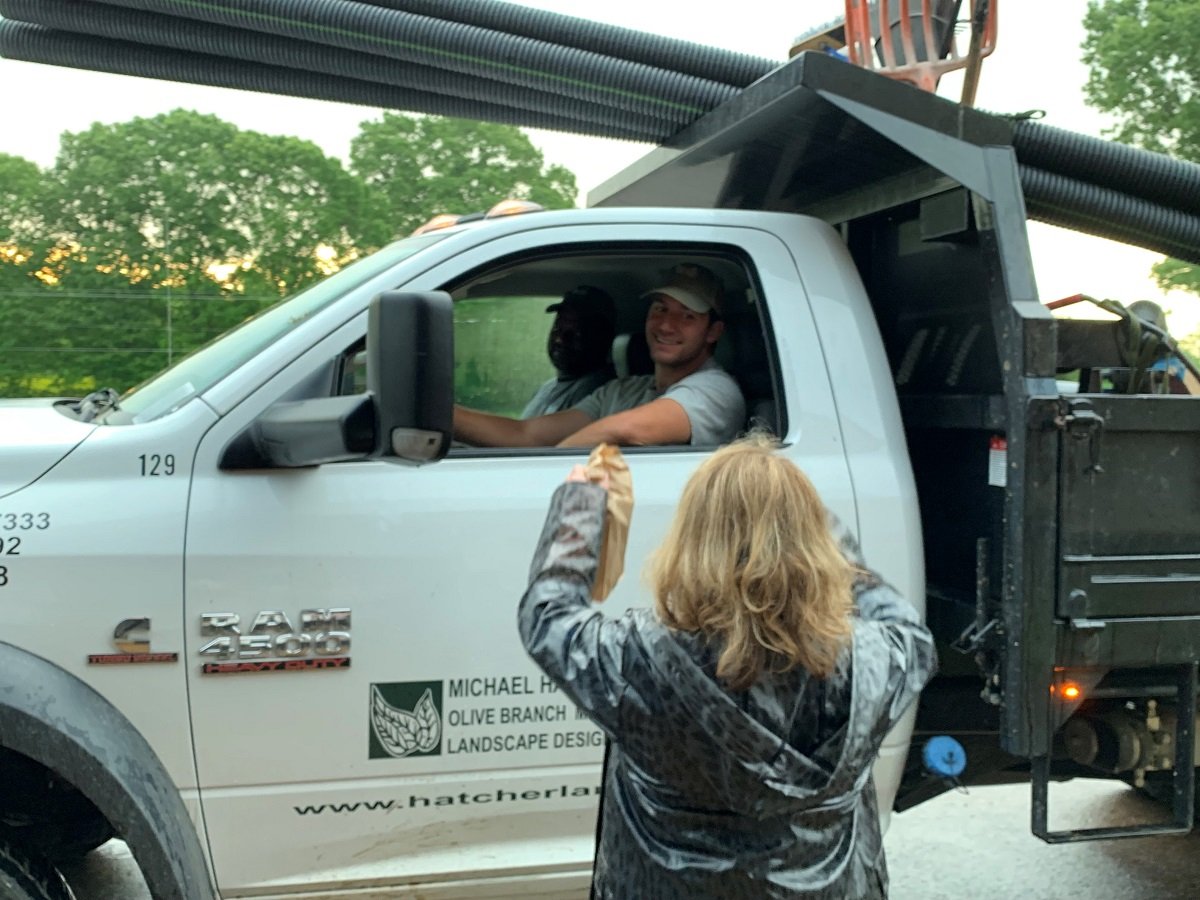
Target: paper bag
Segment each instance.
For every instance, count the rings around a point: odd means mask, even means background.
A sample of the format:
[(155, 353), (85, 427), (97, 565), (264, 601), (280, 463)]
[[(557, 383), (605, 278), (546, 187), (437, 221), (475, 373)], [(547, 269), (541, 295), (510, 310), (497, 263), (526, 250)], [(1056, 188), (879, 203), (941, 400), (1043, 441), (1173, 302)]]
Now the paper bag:
[(627, 464), (616, 445), (600, 444), (592, 452), (586, 465), (589, 481), (600, 483), (607, 474), (608, 484), (605, 519), (596, 580), (592, 589), (592, 599), (599, 602), (607, 598), (623, 573), (625, 552), (633, 505), (632, 478)]

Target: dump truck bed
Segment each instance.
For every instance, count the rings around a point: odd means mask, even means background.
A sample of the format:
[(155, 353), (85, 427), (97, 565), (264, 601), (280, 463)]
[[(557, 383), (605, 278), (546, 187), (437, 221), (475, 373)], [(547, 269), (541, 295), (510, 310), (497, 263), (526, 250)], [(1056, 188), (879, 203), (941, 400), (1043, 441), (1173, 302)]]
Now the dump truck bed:
[(1027, 210), (1009, 120), (958, 105), (820, 54), (805, 52), (591, 192), (591, 205), (761, 209), (817, 216), (838, 226), (854, 257), (884, 336), (920, 498), (926, 554), (928, 622), (943, 643), (946, 680), (970, 676), (969, 702), (954, 707), (963, 723), (994, 731), (1000, 757), (1051, 758), (1055, 731), (1078, 706), (1051, 695), (1062, 670), (1080, 670), (1086, 683), (1119, 693), (1124, 683), (1156, 684), (1170, 698), (1180, 671), (1200, 656), (1200, 402), (1185, 396), (1060, 394), (1056, 378), (1092, 353), (1103, 356), (1112, 347), (1078, 335), (1059, 350), (1058, 323), (1039, 302), (1026, 232)]

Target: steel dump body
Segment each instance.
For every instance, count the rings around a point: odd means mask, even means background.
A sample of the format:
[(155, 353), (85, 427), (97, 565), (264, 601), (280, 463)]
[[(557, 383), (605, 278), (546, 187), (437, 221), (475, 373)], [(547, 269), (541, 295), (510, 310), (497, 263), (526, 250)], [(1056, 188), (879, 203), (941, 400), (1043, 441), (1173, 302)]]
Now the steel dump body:
[[(866, 286), (887, 349), (920, 499), (930, 624), (944, 646), (941, 676), (924, 699), (917, 732), (959, 732), (982, 771), (1053, 756), (1055, 731), (1080, 705), (1052, 692), (1063, 670), (1103, 696), (1174, 697), (1180, 674), (1194, 667), (1200, 648), (1200, 404), (1191, 396), (1060, 393), (1056, 374), (1085, 365), (1113, 364), (1112, 336), (1054, 320), (1038, 300), (1026, 231), (1027, 207), (1009, 120), (968, 109), (821, 55), (810, 52), (759, 82), (595, 190), (592, 205), (743, 208), (813, 214), (839, 227)], [(931, 788), (916, 777), (907, 803), (919, 802)], [(1057, 774), (1082, 774), (1073, 762), (1059, 759)], [(1067, 219), (1089, 213), (1065, 208), (1056, 212)]]

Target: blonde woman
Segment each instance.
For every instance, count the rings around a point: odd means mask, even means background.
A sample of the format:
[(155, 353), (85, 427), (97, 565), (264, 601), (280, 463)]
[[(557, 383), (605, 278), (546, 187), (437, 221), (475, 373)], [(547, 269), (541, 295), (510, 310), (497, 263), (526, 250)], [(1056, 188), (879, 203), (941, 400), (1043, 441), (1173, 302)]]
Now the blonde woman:
[(826, 510), (808, 478), (764, 437), (753, 436), (717, 451), (700, 466), (685, 488), (673, 525), (649, 568), (657, 608), (608, 618), (589, 602), (603, 522), (605, 492), (578, 467), (554, 496), (519, 612), (520, 635), (534, 660), (610, 738), (592, 896), (606, 900), (817, 898), (886, 898), (887, 879), (870, 768), (885, 735), (935, 671), (934, 642), (912, 606), (859, 562), (851, 542), (833, 535)]

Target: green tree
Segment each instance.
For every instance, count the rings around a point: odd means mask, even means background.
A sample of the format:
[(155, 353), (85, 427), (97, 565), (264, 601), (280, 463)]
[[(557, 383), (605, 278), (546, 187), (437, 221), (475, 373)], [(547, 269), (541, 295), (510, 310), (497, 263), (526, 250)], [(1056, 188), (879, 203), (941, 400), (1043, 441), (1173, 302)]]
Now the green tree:
[(468, 213), (482, 211), (504, 198), (529, 199), (548, 208), (573, 208), (577, 192), (574, 174), (560, 165), (547, 166), (541, 153), (519, 129), (513, 126), (385, 111), (381, 120), (363, 122), (351, 146), (351, 168), (372, 191), (378, 220), (387, 224), (390, 236), (401, 237), (439, 213)]
[[(41, 205), (41, 199), (46, 186), (44, 173), (35, 163), (21, 157), (0, 153), (0, 244), (4, 245), (26, 239), (35, 231)], [(7, 250), (6, 245), (0, 252)], [(6, 252), (6, 258), (12, 259)]]
[[(1200, 163), (1200, 33), (1200, 0), (1089, 0), (1084, 26), (1083, 60), (1091, 69), (1085, 89), (1086, 102), (1116, 119), (1112, 133), (1116, 140)], [(1153, 276), (1162, 289), (1182, 289), (1200, 294), (1200, 267), (1169, 258), (1153, 267)]]
[(361, 183), (309, 141), (242, 130), (216, 117), (178, 110), (164, 115), (112, 125), (97, 124), (83, 133), (65, 134), (52, 176), (55, 186), (50, 198), (56, 213), (50, 229), (54, 236), (89, 247), (95, 262), (153, 271), (160, 282), (171, 276), (199, 284), (214, 264), (251, 262), (251, 268), (232, 271), (231, 287), (253, 270), (261, 286), (273, 286), (275, 294), (293, 290), (322, 275), (317, 250), (324, 245), (339, 251), (377, 241), (380, 232), (367, 214), (367, 194)]
[(1120, 141), (1200, 162), (1200, 14), (1200, 0), (1090, 0), (1085, 18), (1084, 61), (1091, 69), (1085, 88), (1086, 102), (1116, 118), (1113, 135)]
[(1178, 340), (1179, 345), (1193, 360), (1200, 360), (1200, 331), (1199, 331)]
[(1152, 274), (1157, 284), (1165, 291), (1178, 289), (1200, 294), (1200, 266), (1172, 258), (1168, 258), (1152, 266)]
[(33, 300), (44, 292), (46, 286), (34, 276), (40, 266), (33, 244), (40, 232), (40, 215), (42, 195), (46, 185), (44, 174), (35, 163), (17, 156), (0, 153), (0, 395), (32, 393), (24, 374), (27, 370), (29, 348), (25, 344), (40, 312)]
[(63, 134), (59, 156), (39, 197), (47, 217), (31, 247), (17, 310), (7, 310), (4, 343), (17, 348), (26, 392), (77, 392), (99, 383), (125, 389), (292, 291), (326, 275), (338, 262), (382, 241), (385, 233), (370, 215), (366, 186), (311, 142), (244, 131), (216, 117), (178, 110), (167, 114)]
[[(307, 141), (241, 130), (217, 117), (180, 111), (64, 134), (57, 162), (48, 173), (17, 157), (0, 156), (0, 217), (0, 253), (0, 395), (77, 394), (103, 385), (126, 389), (285, 295), (413, 228), (439, 211), (478, 211), (505, 197), (529, 198), (549, 207), (572, 206), (576, 191), (573, 174), (559, 166), (546, 166), (540, 153), (517, 128), (387, 113), (381, 121), (365, 123), (354, 143), (354, 173)], [(14, 222), (24, 229), (18, 243)]]

